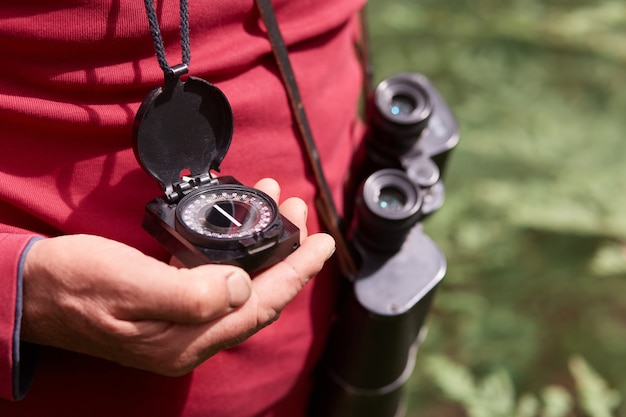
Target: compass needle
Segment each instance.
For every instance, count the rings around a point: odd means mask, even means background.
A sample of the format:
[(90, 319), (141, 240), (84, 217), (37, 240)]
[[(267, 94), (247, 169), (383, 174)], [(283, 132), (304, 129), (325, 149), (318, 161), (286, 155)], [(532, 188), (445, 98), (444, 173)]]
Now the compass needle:
[(240, 227), (243, 225), (233, 217), (222, 208), (218, 205), (214, 205), (214, 208), (230, 221), (238, 227)]

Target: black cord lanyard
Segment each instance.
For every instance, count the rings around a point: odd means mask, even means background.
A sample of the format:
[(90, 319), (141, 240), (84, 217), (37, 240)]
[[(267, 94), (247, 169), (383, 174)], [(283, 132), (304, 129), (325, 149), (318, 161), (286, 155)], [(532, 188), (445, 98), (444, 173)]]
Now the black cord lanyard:
[(165, 49), (157, 17), (152, 0), (144, 0), (146, 10), (154, 45), (154, 47), (159, 64), (166, 77), (187, 72), (191, 57), (190, 52), (189, 17), (188, 4), (187, 0), (180, 0), (180, 32), (182, 52), (182, 63), (174, 67), (169, 66), (166, 58)]

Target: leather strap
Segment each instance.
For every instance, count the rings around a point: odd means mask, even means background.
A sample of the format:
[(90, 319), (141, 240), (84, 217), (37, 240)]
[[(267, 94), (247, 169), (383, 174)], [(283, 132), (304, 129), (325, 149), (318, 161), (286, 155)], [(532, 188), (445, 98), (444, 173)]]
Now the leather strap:
[(254, 0), (264, 22), (276, 61), (288, 95), (293, 115), (304, 143), (309, 162), (317, 185), (316, 209), (324, 226), (335, 240), (337, 253), (342, 271), (350, 279), (356, 275), (357, 268), (340, 226), (340, 218), (332, 197), (328, 184), (324, 175), (320, 159), (305, 111), (296, 80), (289, 57), (288, 51), (279, 28), (272, 5), (270, 0)]

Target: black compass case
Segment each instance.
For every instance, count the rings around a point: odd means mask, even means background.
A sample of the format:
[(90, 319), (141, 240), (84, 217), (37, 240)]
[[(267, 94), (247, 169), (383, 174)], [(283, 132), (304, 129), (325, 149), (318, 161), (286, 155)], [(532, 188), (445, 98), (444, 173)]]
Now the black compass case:
[[(219, 167), (229, 148), (233, 131), (233, 117), (229, 102), (221, 90), (204, 80), (190, 76), (185, 82), (179, 79), (169, 79), (164, 87), (153, 90), (138, 110), (133, 129), (133, 150), (138, 161), (144, 170), (157, 180), (165, 194), (153, 200), (146, 205), (142, 227), (159, 241), (171, 254), (189, 267), (205, 264), (227, 264), (239, 266), (251, 273), (268, 267), (285, 258), (299, 246), (300, 234), (299, 229), (287, 219), (280, 215), (276, 203), (266, 194), (258, 190), (241, 185), (233, 176), (212, 177), (211, 171), (219, 171)], [(180, 214), (179, 203), (189, 207), (188, 201), (204, 199), (208, 194), (224, 199), (233, 195), (246, 197), (250, 194), (255, 201), (255, 207), (262, 203), (264, 216), (262, 221), (241, 234), (212, 234), (202, 229), (202, 222), (197, 220), (194, 226), (198, 233), (185, 225), (185, 217)], [(236, 219), (225, 213), (226, 218), (243, 227)]]

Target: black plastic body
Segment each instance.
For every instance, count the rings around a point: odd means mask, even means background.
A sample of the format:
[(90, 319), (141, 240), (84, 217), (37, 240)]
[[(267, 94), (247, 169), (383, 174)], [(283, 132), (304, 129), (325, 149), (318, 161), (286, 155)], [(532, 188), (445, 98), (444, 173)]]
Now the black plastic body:
[(175, 77), (167, 78), (164, 86), (151, 91), (137, 111), (133, 128), (133, 149), (137, 160), (145, 171), (157, 181), (168, 196), (175, 191), (175, 184), (181, 180), (181, 172), (187, 170), (190, 176), (207, 174), (212, 170), (219, 172), (219, 167), (229, 148), (232, 138), (234, 126), (232, 111), (229, 103), (222, 91), (212, 84), (202, 79), (190, 77), (184, 82)]
[(446, 260), (440, 249), (418, 226), (410, 232), (400, 250), (390, 256), (371, 254), (366, 258), (359, 274), (347, 290), (338, 313), (338, 319), (331, 332), (330, 340), (311, 405), (313, 416), (336, 417), (389, 417), (400, 416), (403, 411), (404, 387), (413, 370), (417, 350), (423, 336), (423, 326), (437, 286), (446, 273)]
[[(446, 259), (441, 250), (423, 231), (423, 220), (440, 208), (445, 196), (442, 176), (449, 153), (459, 141), (458, 125), (448, 106), (425, 76), (418, 74), (398, 74), (380, 83), (368, 101), (367, 119), (369, 131), (360, 153), (355, 156), (351, 176), (346, 183), (346, 213), (354, 215), (346, 219), (347, 233), (361, 267), (356, 276), (345, 280), (344, 289), (324, 357), (318, 369), (318, 380), (310, 404), (310, 415), (314, 417), (401, 417), (404, 413), (404, 386), (412, 372), (418, 347), (425, 334), (424, 324), (437, 287), (446, 274)], [(414, 111), (394, 114), (385, 114), (397, 92), (403, 99), (411, 93)], [(388, 201), (376, 196), (390, 191), (389, 196), (405, 194), (404, 206), (383, 205)]]
[[(267, 236), (262, 234), (241, 241), (239, 247), (231, 249), (223, 249), (198, 245), (191, 242), (179, 233), (176, 226), (176, 210), (177, 204), (168, 202), (165, 198), (161, 197), (153, 200), (146, 205), (143, 224), (144, 229), (157, 239), (169, 252), (187, 266), (192, 267), (210, 263), (215, 264), (227, 264), (240, 266), (250, 273), (267, 267), (283, 259), (295, 250), (299, 246), (300, 230), (287, 219), (280, 215), (279, 220), (272, 230), (267, 230)], [(240, 184), (237, 180), (229, 176), (218, 178), (219, 184)], [(279, 227), (279, 233), (274, 229)], [(213, 185), (205, 185), (209, 188)]]

